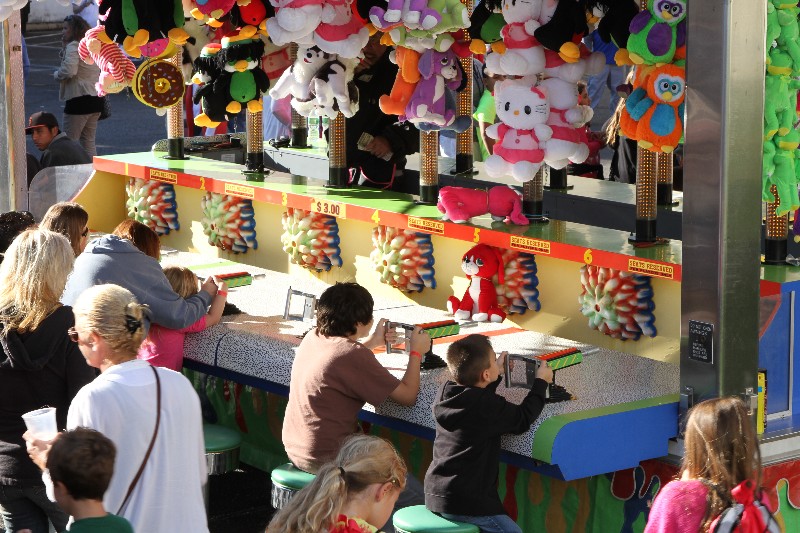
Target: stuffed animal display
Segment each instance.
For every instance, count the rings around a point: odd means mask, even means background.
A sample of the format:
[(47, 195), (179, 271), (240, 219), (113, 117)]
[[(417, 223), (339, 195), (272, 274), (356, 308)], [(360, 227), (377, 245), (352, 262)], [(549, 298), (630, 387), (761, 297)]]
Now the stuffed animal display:
[(163, 54), (167, 44), (162, 42), (154, 47), (161, 50), (160, 54), (146, 47), (150, 42), (166, 39), (177, 46), (185, 44), (190, 35), (183, 29), (184, 23), (182, 0), (143, 0), (135, 2), (131, 0), (101, 0), (99, 4), (99, 19), (102, 23), (105, 31), (105, 36), (99, 38), (107, 43), (114, 42), (120, 44), (128, 55), (139, 58), (143, 55), (142, 47), (153, 57)]
[(797, 159), (800, 134), (794, 127), (798, 119), (797, 106), (797, 94), (800, 87), (800, 51), (798, 17), (800, 10), (797, 5), (783, 0), (770, 0), (767, 4), (766, 60), (764, 122), (764, 139), (762, 173), (762, 201), (769, 203), (777, 203), (776, 214), (781, 217), (800, 208), (797, 186), (800, 181), (800, 164)]
[(130, 178), (126, 186), (127, 199), (126, 204), (128, 217), (146, 225), (152, 229), (159, 235), (168, 235), (171, 231), (180, 229), (174, 185), (153, 180), (145, 180), (138, 178)]
[(433, 252), (433, 245), (429, 234), (380, 225), (372, 230), (372, 241), (373, 249), (370, 255), (370, 261), (374, 269), (379, 275), (382, 282), (405, 292), (421, 292), (425, 287), (435, 289), (436, 285)]
[(204, 234), (208, 237), (208, 243), (224, 250), (236, 253), (244, 253), (251, 249), (258, 249), (258, 244), (256, 238), (256, 225), (252, 200), (244, 199), (229, 195), (207, 192), (201, 200), (202, 217), (201, 222)]
[(620, 120), (620, 130), (623, 135), (638, 142), (640, 146), (650, 151), (657, 152), (671, 153), (682, 139), (685, 89), (685, 79), (684, 68), (673, 64), (668, 64), (662, 66), (649, 68), (642, 77), (638, 77), (633, 91), (626, 101)]
[(222, 69), (218, 56), (222, 46), (218, 43), (210, 43), (202, 48), (200, 56), (194, 61), (194, 73), (192, 77), (192, 82), (200, 87), (195, 90), (192, 102), (201, 104), (201, 112), (194, 117), (194, 122), (197, 126), (215, 128), (222, 122), (228, 120), (226, 108), (228, 104), (228, 94), (222, 90), (223, 84), (217, 85), (213, 82), (221, 77)]
[(510, 187), (504, 186), (496, 186), (486, 190), (448, 186), (440, 188), (437, 207), (442, 214), (442, 220), (448, 220), (458, 223), (468, 222), (470, 218), (483, 215), (489, 213), (493, 221), (501, 221), (507, 224), (528, 225), (529, 221), (522, 212), (522, 200), (520, 194)]
[(497, 291), (493, 279), (496, 275), (500, 284), (504, 284), (504, 267), (503, 258), (499, 249), (483, 244), (478, 244), (466, 252), (463, 257), (461, 266), (470, 283), (468, 288), (461, 299), (454, 296), (448, 297), (447, 309), (457, 320), (467, 320), (471, 319), (478, 322), (502, 322), (507, 315), (498, 305)]
[(353, 74), (357, 60), (342, 58), (325, 52), (316, 46), (298, 49), (297, 59), (291, 67), (286, 70), (270, 92), (270, 96), (276, 100), (292, 95), (291, 106), (300, 114), (307, 117), (311, 115), (326, 116), (333, 120), (340, 111), (345, 117), (351, 117), (358, 111), (358, 91), (353, 81)]
[(184, 94), (184, 82), (182, 70), (170, 62), (162, 60), (156, 60), (148, 59), (136, 71), (131, 85), (134, 96), (141, 102), (156, 109), (159, 115), (165, 114), (167, 108), (179, 102)]
[(544, 162), (545, 154), (545, 143), (551, 138), (553, 131), (547, 124), (551, 112), (546, 92), (542, 89), (534, 87), (524, 80), (508, 80), (495, 84), (496, 113), (499, 121), (487, 128), (487, 135), (497, 141), (494, 146), (493, 153), (485, 162), (485, 170), (490, 177), (509, 175), (519, 182), (531, 181)]
[(341, 268), (342, 264), (338, 224), (335, 217), (300, 209), (289, 208), (282, 216), (282, 226), (284, 231), (281, 237), (282, 248), (292, 262), (310, 270), (319, 271), (329, 271), (333, 265)]
[(130, 86), (136, 73), (136, 68), (132, 61), (125, 56), (116, 44), (105, 42), (98, 37), (104, 31), (102, 26), (97, 26), (88, 30), (80, 42), (78, 50), (81, 60), (88, 64), (96, 64), (102, 72), (95, 86), (98, 96), (103, 96), (110, 93), (117, 93)]
[(217, 28), (223, 24), (220, 19), (224, 16), (229, 13), (235, 4), (245, 4), (250, 3), (246, 0), (190, 0), (191, 7), (190, 14), (196, 19), (212, 27)]

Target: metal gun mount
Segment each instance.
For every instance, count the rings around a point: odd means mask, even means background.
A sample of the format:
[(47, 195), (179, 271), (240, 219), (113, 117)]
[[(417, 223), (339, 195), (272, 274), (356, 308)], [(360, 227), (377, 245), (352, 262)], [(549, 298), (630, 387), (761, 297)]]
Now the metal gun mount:
[[(539, 366), (542, 362), (529, 356), (513, 354), (507, 354), (504, 363), (504, 380), (506, 388), (513, 387), (518, 387), (532, 389), (536, 377), (536, 372)], [(513, 365), (519, 369), (518, 365), (524, 365), (524, 372), (515, 372), (515, 375), (512, 375), (511, 366), (511, 360), (520, 362)]]
[[(316, 307), (317, 296), (296, 290), (289, 287), (287, 294), (285, 308), (283, 318), (286, 319), (303, 321), (307, 320), (309, 321), (313, 320)], [(302, 313), (298, 314), (292, 314), (290, 311), (293, 296), (299, 296), (304, 298)]]
[(392, 330), (403, 329), (404, 331), (403, 337), (404, 341), (404, 349), (400, 350), (393, 347), (391, 343), (387, 342), (385, 344), (385, 350), (387, 354), (396, 353), (401, 353), (410, 354), (411, 350), (411, 336), (416, 327), (416, 325), (389, 321), (386, 324), (386, 332)]

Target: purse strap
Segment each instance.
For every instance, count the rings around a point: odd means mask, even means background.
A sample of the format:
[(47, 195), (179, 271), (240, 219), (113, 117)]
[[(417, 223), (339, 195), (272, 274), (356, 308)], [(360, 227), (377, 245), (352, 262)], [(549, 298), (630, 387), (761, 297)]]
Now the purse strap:
[(143, 460), (129, 487), (126, 495), (122, 503), (116, 513), (117, 516), (121, 516), (122, 511), (127, 505), (134, 489), (136, 486), (142, 474), (151, 453), (159, 430), (161, 414), (161, 394), (160, 379), (157, 371), (154, 366), (150, 366), (150, 367), (154, 374), (156, 383), (157, 393), (157, 412), (155, 428), (149, 445)]

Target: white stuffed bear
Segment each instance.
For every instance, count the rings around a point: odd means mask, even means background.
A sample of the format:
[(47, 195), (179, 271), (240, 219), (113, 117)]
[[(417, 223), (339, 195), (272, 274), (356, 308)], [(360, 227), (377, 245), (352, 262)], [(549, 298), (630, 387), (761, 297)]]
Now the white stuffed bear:
[(550, 111), (546, 89), (532, 86), (530, 81), (520, 80), (499, 81), (495, 86), (496, 114), (499, 121), (487, 129), (487, 136), (497, 140), (494, 146), (493, 153), (485, 162), (485, 168), (488, 175), (494, 178), (509, 175), (519, 182), (531, 181), (543, 163), (546, 145), (552, 134), (552, 130), (547, 124)]
[(547, 123), (552, 128), (552, 137), (547, 143), (545, 151), (545, 162), (550, 166), (557, 169), (564, 168), (569, 162), (578, 163), (584, 162), (589, 154), (589, 148), (577, 128), (589, 122), (594, 114), (590, 106), (578, 105), (578, 90), (576, 84), (557, 78), (549, 78), (541, 82), (540, 87), (544, 88), (547, 93), (550, 107), (550, 114)]
[(491, 51), (486, 57), (486, 68), (491, 74), (521, 76), (535, 75), (543, 71), (545, 67), (544, 49), (533, 36), (534, 32), (540, 25), (538, 21), (542, 6), (542, 0), (503, 0), (502, 7), (502, 13), (506, 24), (501, 31), (502, 40), (505, 47), (505, 52), (500, 54)]
[(312, 82), (316, 74), (330, 59), (330, 55), (324, 52), (315, 46), (309, 47), (299, 47), (297, 54), (297, 58), (292, 66), (284, 72), (268, 93), (273, 100), (278, 100), (291, 94), (294, 100), (307, 101), (311, 98)]

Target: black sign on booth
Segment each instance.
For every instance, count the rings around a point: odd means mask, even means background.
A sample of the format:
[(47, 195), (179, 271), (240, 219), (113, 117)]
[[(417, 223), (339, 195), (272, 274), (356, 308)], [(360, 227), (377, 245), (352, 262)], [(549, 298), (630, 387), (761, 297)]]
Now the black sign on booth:
[(713, 364), (713, 339), (714, 325), (693, 320), (689, 320), (689, 359), (710, 364)]

